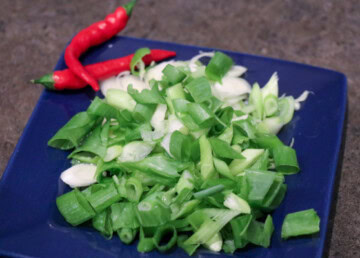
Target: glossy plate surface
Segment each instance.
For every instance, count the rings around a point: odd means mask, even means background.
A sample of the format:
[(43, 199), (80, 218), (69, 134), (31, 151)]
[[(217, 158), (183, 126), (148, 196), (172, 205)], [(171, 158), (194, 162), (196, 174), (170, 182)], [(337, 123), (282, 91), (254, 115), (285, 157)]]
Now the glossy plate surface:
[[(278, 71), (280, 95), (284, 93), (298, 97), (305, 89), (314, 92), (294, 116), (293, 121), (284, 128), (279, 137), (288, 145), (293, 137), (301, 171), (296, 175), (286, 177), (288, 189), (285, 199), (278, 209), (273, 214), (275, 229), (270, 248), (251, 247), (235, 253), (236, 256), (247, 257), (321, 257), (324, 246), (344, 121), (347, 89), (346, 78), (343, 74), (325, 69), (274, 59), (232, 52), (224, 51), (232, 57), (236, 63), (249, 68), (245, 78), (251, 83), (259, 82), (263, 87), (274, 71)], [(48, 147), (47, 142), (55, 133), (62, 126), (75, 114), (86, 109), (96, 94), (89, 88), (75, 92), (52, 92), (44, 90), (32, 115), (18, 143), (0, 182), (0, 254), (19, 257), (137, 257), (145, 256), (136, 251), (136, 243), (129, 246), (121, 244), (117, 236), (108, 241), (92, 229), (83, 226), (71, 227), (63, 219), (57, 210), (55, 203), (56, 197), (69, 189), (59, 179), (60, 173), (71, 165), (66, 157), (69, 153)], [(124, 37), (117, 37), (105, 44), (91, 50), (83, 59), (84, 64), (94, 63), (127, 55), (141, 47), (158, 48), (176, 51), (178, 60), (189, 59), (201, 51), (209, 51), (213, 49)], [(320, 233), (311, 237), (293, 239), (282, 241), (280, 235), (282, 222), (286, 214), (313, 207), (321, 217)], [(208, 257), (217, 256), (225, 257), (225, 253), (217, 254), (202, 249), (196, 253), (194, 257)], [(186, 253), (178, 248), (169, 257), (187, 257)], [(55, 70), (66, 68), (62, 54)], [(147, 257), (167, 256), (154, 251), (145, 255)]]

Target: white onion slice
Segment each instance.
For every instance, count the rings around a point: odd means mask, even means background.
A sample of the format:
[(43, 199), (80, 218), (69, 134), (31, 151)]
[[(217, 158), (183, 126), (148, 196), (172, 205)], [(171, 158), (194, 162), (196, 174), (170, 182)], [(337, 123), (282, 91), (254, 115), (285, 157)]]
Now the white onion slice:
[(94, 178), (97, 166), (90, 164), (78, 164), (69, 168), (61, 173), (60, 177), (63, 182), (67, 184), (68, 184), (71, 188), (88, 186), (96, 182), (95, 178)]
[(226, 74), (226, 76), (233, 77), (239, 77), (244, 74), (247, 70), (247, 68), (243, 66), (238, 65), (234, 65)]

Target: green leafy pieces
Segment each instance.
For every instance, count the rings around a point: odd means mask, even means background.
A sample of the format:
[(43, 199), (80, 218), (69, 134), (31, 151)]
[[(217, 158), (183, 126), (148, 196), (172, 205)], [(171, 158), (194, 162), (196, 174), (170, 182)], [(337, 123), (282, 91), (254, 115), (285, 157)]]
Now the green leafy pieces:
[(213, 186), (208, 188), (195, 193), (194, 194), (194, 198), (198, 199), (202, 199), (209, 196), (214, 194), (220, 192), (225, 189), (224, 185), (218, 184), (220, 185)]
[(114, 119), (118, 120), (122, 125), (128, 124), (131, 120), (131, 118), (124, 115), (119, 110), (112, 106), (108, 104), (103, 100), (99, 98), (96, 96), (94, 100), (91, 103), (87, 110), (87, 112), (90, 116), (94, 116), (104, 118), (108, 119), (106, 120)]
[(132, 87), (131, 83), (128, 87), (127, 91), (130, 96), (138, 103), (143, 104), (164, 104), (166, 103), (159, 90), (157, 85), (155, 85), (150, 89), (144, 89), (140, 92)]
[(135, 177), (130, 177), (132, 178), (127, 179), (125, 184), (126, 192), (127, 199), (132, 202), (138, 203), (140, 199), (143, 192), (143, 189), (141, 181)]
[(136, 104), (133, 114), (135, 120), (140, 123), (149, 122), (151, 119), (155, 111), (156, 107), (156, 105), (152, 104), (138, 104), (140, 103)]
[(139, 242), (137, 246), (137, 251), (143, 253), (153, 251), (151, 250), (155, 249), (155, 244), (152, 237), (147, 236), (144, 231), (144, 228), (142, 227), (141, 226), (140, 231)]
[(68, 150), (79, 146), (83, 138), (89, 133), (96, 123), (97, 119), (93, 117), (89, 116), (88, 112), (80, 112), (72, 117), (71, 120), (64, 125), (48, 142), (49, 146), (63, 150)]
[(212, 112), (203, 104), (193, 103), (188, 103), (187, 106), (187, 111), (190, 115), (194, 122), (201, 128), (205, 128), (209, 127), (213, 124), (214, 120), (213, 121), (214, 116)]
[(210, 218), (205, 220), (201, 225), (198, 230), (196, 230), (194, 234), (183, 243), (186, 245), (204, 244), (212, 238), (216, 234), (230, 221), (241, 212), (223, 209), (212, 209), (208, 214)]
[(285, 218), (282, 226), (281, 237), (284, 239), (291, 237), (313, 234), (320, 231), (320, 219), (315, 210), (313, 209), (305, 210), (288, 214), (287, 214)]
[(211, 144), (213, 151), (217, 156), (222, 158), (237, 159), (244, 159), (244, 156), (240, 155), (242, 154), (236, 151), (226, 142), (220, 139), (216, 138), (210, 138), (209, 140)]
[(259, 222), (255, 220), (252, 220), (247, 229), (244, 233), (243, 235), (244, 239), (253, 244), (262, 246), (266, 248), (270, 246), (271, 238), (274, 228), (273, 221), (271, 215), (268, 215), (264, 223)]
[(111, 210), (107, 209), (97, 214), (96, 215), (92, 220), (92, 226), (97, 230), (103, 235), (108, 238), (111, 238), (113, 233), (113, 229), (110, 216), (110, 211)]
[(135, 53), (130, 63), (130, 69), (132, 74), (137, 75), (140, 73), (134, 69), (140, 64), (144, 65), (142, 61), (142, 58), (147, 55), (151, 53), (149, 48), (139, 48)]
[(257, 134), (257, 136), (250, 140), (255, 143), (259, 148), (269, 149), (271, 152), (272, 153), (275, 148), (280, 147), (285, 145), (281, 142), (281, 141), (276, 135), (268, 134)]
[(255, 218), (251, 215), (244, 215), (234, 219), (230, 222), (232, 229), (235, 243), (235, 247), (240, 248), (244, 247), (249, 243), (265, 247), (269, 247), (271, 241), (271, 237), (274, 229), (272, 218), (269, 214), (264, 223), (259, 222), (255, 220)]
[(178, 172), (182, 171), (187, 168), (189, 164), (172, 159), (160, 154), (161, 155), (156, 155), (149, 157), (137, 162), (124, 162), (123, 165), (128, 168), (134, 170), (139, 170), (143, 172), (152, 173), (165, 177), (170, 178), (178, 178), (179, 176)]
[(178, 237), (177, 244), (177, 245), (183, 249), (187, 254), (191, 256), (196, 250), (200, 245), (201, 244), (193, 244), (195, 245), (189, 244), (184, 244), (188, 237), (187, 235), (181, 235)]
[(203, 136), (201, 136), (199, 141), (200, 147), (200, 169), (201, 175), (204, 180), (211, 178), (216, 174), (216, 169), (215, 171), (213, 161), (212, 150), (211, 145), (209, 141), (204, 134)]
[(262, 95), (260, 88), (260, 86), (256, 83), (255, 83), (250, 93), (249, 100), (250, 105), (252, 105), (256, 108), (255, 109), (253, 113), (255, 118), (262, 119), (264, 118), (264, 105)]
[(289, 97), (280, 98), (278, 101), (279, 115), (279, 117), (284, 125), (290, 122), (293, 116), (295, 107), (295, 102), (293, 98), (294, 97), (289, 96)]
[(100, 125), (96, 127), (84, 141), (82, 145), (75, 149), (69, 156), (69, 158), (70, 158), (77, 153), (84, 152), (86, 152), (94, 154), (99, 156), (103, 159), (105, 157), (107, 148), (106, 143), (104, 143), (101, 136), (102, 132), (102, 126)]
[(177, 233), (176, 229), (173, 225), (169, 224), (165, 225), (163, 225), (157, 228), (153, 237), (154, 243), (157, 249), (161, 252), (165, 252), (172, 248), (177, 242)]
[(73, 190), (56, 198), (56, 204), (60, 212), (67, 222), (74, 226), (76, 226), (90, 219), (95, 216), (95, 212), (88, 202), (79, 190), (77, 188)]
[(172, 85), (174, 85), (184, 80), (186, 76), (186, 74), (172, 65), (170, 64), (168, 64), (164, 69), (163, 71), (162, 71), (166, 78), (170, 83)]
[(210, 84), (206, 78), (204, 77), (200, 77), (193, 80), (189, 83), (185, 85), (185, 87), (189, 92), (196, 103), (202, 103), (202, 102), (210, 100), (212, 97), (211, 88)]
[(131, 244), (135, 238), (138, 231), (137, 229), (127, 228), (122, 228), (119, 230), (117, 230), (117, 233), (119, 237), (120, 241), (126, 244)]
[(135, 209), (138, 220), (142, 227), (155, 227), (163, 225), (170, 221), (171, 215), (171, 209), (160, 200), (164, 192), (157, 192), (147, 197), (138, 204), (136, 209)]
[(139, 227), (140, 225), (137, 219), (135, 211), (136, 207), (136, 205), (132, 203), (128, 202), (122, 202), (118, 203), (114, 203), (110, 206), (111, 214), (111, 218), (113, 230), (117, 230), (123, 228), (128, 228), (135, 229)]
[(273, 148), (273, 153), (275, 164), (277, 171), (278, 171), (284, 174), (294, 174), (298, 172), (300, 170), (297, 159), (296, 152), (293, 148), (283, 145), (285, 146), (280, 146), (274, 149)]
[(96, 212), (100, 212), (104, 210), (112, 204), (120, 200), (121, 198), (114, 184), (112, 183), (108, 183), (110, 184), (99, 184), (97, 189), (89, 194), (86, 198), (90, 204)]
[(170, 153), (177, 159), (186, 161), (190, 159), (191, 153), (192, 137), (187, 135), (185, 135), (178, 131), (176, 131), (172, 133), (170, 140)]
[(257, 171), (246, 170), (245, 175), (247, 181), (249, 185), (249, 192), (247, 197), (248, 201), (252, 203), (257, 205), (261, 205), (270, 189), (274, 182), (277, 175), (273, 172)]
[(210, 80), (215, 81), (221, 82), (221, 80), (228, 71), (229, 71), (233, 64), (233, 60), (227, 55), (223, 53), (219, 52), (215, 52), (214, 56), (211, 59), (205, 70), (206, 75)]

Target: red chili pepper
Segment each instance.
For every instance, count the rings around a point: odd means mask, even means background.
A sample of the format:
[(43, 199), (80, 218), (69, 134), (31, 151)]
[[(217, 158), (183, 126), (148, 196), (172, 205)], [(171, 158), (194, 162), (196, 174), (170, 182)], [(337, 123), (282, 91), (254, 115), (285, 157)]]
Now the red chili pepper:
[(92, 87), (95, 91), (99, 91), (99, 85), (96, 79), (88, 72), (84, 68), (80, 61), (78, 60), (80, 56), (90, 48), (90, 47), (98, 45), (105, 42), (114, 36), (122, 30), (126, 25), (136, 1), (137, 0), (133, 0), (122, 7), (117, 8), (114, 13), (107, 15), (105, 19), (101, 21), (97, 22), (82, 30), (74, 37), (69, 45), (65, 51), (65, 61), (69, 69), (76, 75)]
[[(89, 84), (78, 77), (69, 69), (64, 70), (56, 71), (50, 74), (48, 74), (36, 80), (32, 80), (32, 82), (44, 85), (47, 89), (54, 90), (74, 89), (78, 89), (83, 88)], [(102, 62), (97, 63), (85, 66), (85, 70), (93, 77), (97, 80), (101, 80), (118, 74), (124, 71), (130, 70), (130, 63), (134, 55), (132, 54), (127, 56)], [(158, 49), (153, 49), (150, 54), (144, 56), (142, 60), (144, 61), (145, 65), (149, 65), (153, 61), (157, 62), (175, 56), (176, 52)]]

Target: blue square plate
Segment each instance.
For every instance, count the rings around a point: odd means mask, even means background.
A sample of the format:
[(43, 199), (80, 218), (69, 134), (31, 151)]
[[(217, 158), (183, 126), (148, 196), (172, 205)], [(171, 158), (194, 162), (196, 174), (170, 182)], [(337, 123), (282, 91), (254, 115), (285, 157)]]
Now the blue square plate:
[[(284, 93), (298, 97), (305, 89), (314, 92), (302, 106), (301, 110), (295, 113), (293, 120), (281, 131), (280, 138), (287, 144), (294, 136), (301, 172), (296, 175), (286, 177), (288, 191), (282, 204), (273, 214), (275, 229), (270, 248), (250, 247), (235, 254), (244, 257), (321, 257), (324, 246), (344, 121), (347, 89), (346, 78), (343, 74), (325, 69), (274, 59), (232, 52), (224, 51), (232, 57), (236, 63), (248, 68), (246, 79), (251, 83), (258, 82), (263, 86), (275, 70), (279, 73), (280, 94)], [(59, 179), (60, 173), (71, 165), (66, 157), (69, 153), (48, 147), (47, 142), (76, 112), (85, 111), (96, 94), (89, 88), (74, 92), (56, 92), (44, 91), (18, 143), (0, 182), (0, 254), (19, 257), (137, 257), (144, 256), (136, 251), (136, 244), (123, 245), (116, 236), (111, 240), (107, 240), (92, 229), (84, 226), (72, 227), (65, 222), (57, 210), (54, 199), (68, 189)], [(119, 37), (91, 50), (83, 59), (84, 64), (88, 64), (115, 58), (132, 53), (140, 47), (159, 48), (176, 51), (178, 60), (186, 60), (202, 51), (209, 51), (213, 49), (124, 37)], [(280, 236), (282, 222), (286, 214), (313, 207), (321, 217), (320, 233), (314, 236), (283, 241)], [(202, 257), (218, 256), (225, 257), (223, 253), (217, 254), (201, 249), (195, 256)], [(179, 257), (188, 256), (180, 248), (169, 255)], [(62, 55), (55, 70), (67, 68)], [(166, 255), (153, 251), (145, 257), (158, 257)]]

